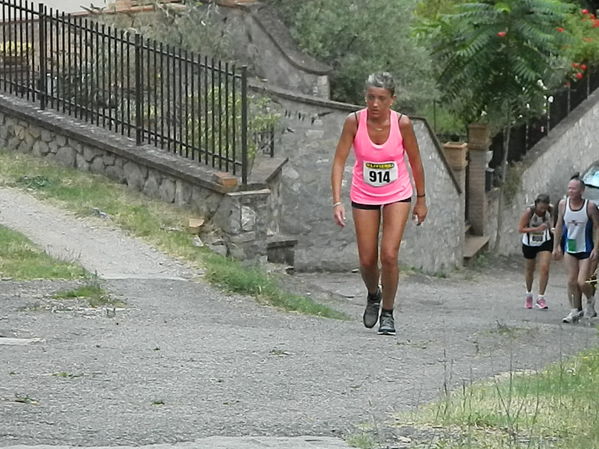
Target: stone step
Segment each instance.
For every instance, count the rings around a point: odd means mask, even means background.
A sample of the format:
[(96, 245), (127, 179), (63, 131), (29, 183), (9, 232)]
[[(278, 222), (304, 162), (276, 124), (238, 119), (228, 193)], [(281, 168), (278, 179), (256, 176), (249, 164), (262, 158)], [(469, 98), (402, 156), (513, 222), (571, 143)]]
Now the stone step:
[(286, 264), (292, 268), (294, 265), (294, 259), (295, 247), (297, 244), (297, 239), (292, 237), (281, 234), (275, 234), (267, 239), (267, 260), (272, 263)]
[(466, 234), (464, 244), (464, 259), (467, 261), (471, 259), (479, 253), (487, 248), (489, 240), (489, 236), (477, 236), (469, 234)]

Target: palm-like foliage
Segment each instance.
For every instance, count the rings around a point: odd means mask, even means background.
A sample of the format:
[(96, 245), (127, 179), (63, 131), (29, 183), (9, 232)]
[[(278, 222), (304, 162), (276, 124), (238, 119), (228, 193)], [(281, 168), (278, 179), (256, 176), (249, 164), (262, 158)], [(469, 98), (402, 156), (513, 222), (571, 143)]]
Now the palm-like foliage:
[(504, 125), (542, 105), (546, 89), (560, 81), (568, 66), (560, 59), (567, 35), (557, 29), (566, 22), (566, 14), (571, 10), (571, 6), (559, 0), (493, 0), (489, 1), (458, 5), (455, 12), (441, 17), (435, 25), (435, 45), (434, 52), (440, 63), (439, 83), (444, 97), (468, 121), (476, 121), (485, 113)]
[[(501, 166), (502, 190), (507, 169), (507, 157), (511, 128), (519, 121), (535, 113), (545, 105), (546, 90), (562, 80), (568, 66), (563, 59), (567, 35), (562, 27), (572, 6), (559, 0), (489, 0), (475, 3), (458, 4), (454, 13), (443, 16), (436, 23), (434, 52), (440, 60), (439, 82), (443, 96), (467, 122), (478, 121), (485, 115), (495, 128), (503, 128), (504, 137), (503, 158)], [(503, 190), (499, 196), (497, 229), (495, 248), (499, 248), (502, 225)]]

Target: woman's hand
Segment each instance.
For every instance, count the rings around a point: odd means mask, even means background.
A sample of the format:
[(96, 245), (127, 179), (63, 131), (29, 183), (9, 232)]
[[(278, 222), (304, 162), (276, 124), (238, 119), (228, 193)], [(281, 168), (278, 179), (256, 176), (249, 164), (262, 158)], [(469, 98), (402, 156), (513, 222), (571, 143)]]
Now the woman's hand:
[(428, 209), (426, 203), (423, 198), (417, 198), (417, 200), (412, 213), (413, 217), (417, 220), (417, 225), (419, 225), (423, 223), (427, 215), (428, 211)]
[(333, 207), (333, 209), (334, 219), (337, 225), (341, 226), (339, 227), (344, 227), (346, 218), (344, 206), (341, 204), (339, 204)]
[(554, 260), (560, 260), (563, 256), (563, 252), (560, 246), (556, 247), (558, 248), (554, 248), (553, 252), (553, 256)]

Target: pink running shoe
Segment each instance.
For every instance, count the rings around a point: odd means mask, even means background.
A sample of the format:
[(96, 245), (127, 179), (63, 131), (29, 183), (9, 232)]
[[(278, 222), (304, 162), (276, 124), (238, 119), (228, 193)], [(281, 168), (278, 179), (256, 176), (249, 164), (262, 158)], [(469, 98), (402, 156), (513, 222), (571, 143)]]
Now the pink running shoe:
[(531, 294), (526, 294), (525, 299), (525, 308), (528, 309), (532, 309), (533, 307), (533, 295)]
[(545, 310), (549, 309), (545, 299), (542, 297), (538, 297), (540, 298), (537, 298), (535, 306), (540, 309)]

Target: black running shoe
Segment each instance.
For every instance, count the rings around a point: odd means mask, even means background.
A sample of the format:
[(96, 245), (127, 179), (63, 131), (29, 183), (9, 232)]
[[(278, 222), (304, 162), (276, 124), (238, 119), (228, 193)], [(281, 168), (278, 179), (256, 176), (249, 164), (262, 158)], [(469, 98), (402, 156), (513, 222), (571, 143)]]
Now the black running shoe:
[(380, 302), (381, 304), (382, 294), (379, 287), (374, 295), (369, 294), (367, 298), (367, 304), (363, 316), (363, 322), (366, 328), (371, 328), (375, 326), (379, 318)]
[(396, 333), (394, 325), (394, 319), (393, 314), (389, 313), (383, 312), (380, 317), (380, 324), (378, 332), (379, 335), (395, 335)]

